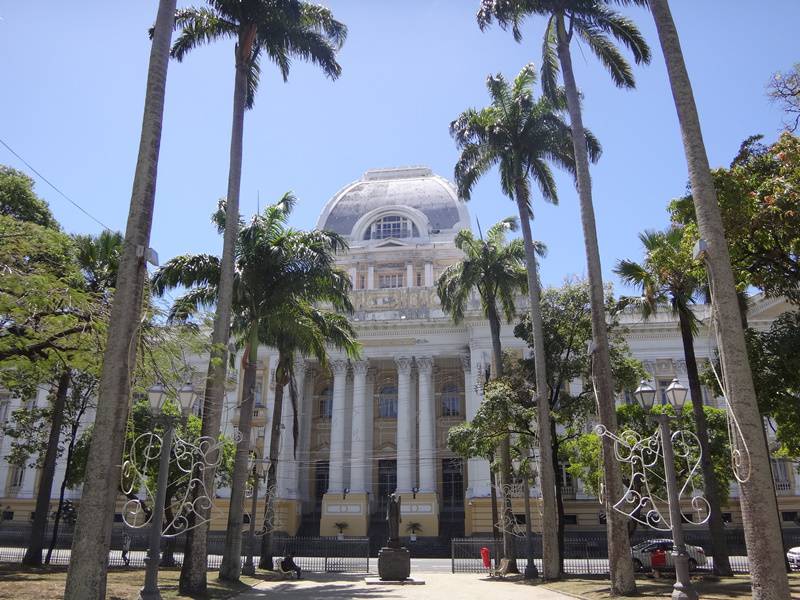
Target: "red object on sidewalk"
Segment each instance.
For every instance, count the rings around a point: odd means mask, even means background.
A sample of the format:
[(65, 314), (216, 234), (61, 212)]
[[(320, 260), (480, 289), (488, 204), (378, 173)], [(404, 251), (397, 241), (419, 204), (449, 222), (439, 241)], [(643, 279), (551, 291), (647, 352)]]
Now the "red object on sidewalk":
[(491, 568), (490, 550), (486, 547), (482, 547), (480, 550), (482, 560), (484, 568)]
[(656, 549), (651, 554), (651, 567), (654, 569), (667, 566), (667, 559), (666, 550)]

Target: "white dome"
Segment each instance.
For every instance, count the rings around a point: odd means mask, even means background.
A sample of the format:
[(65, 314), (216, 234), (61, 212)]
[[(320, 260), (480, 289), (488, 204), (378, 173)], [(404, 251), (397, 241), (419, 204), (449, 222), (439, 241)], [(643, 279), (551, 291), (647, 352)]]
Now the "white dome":
[(333, 231), (353, 239), (361, 239), (364, 230), (373, 220), (383, 216), (397, 214), (408, 218), (414, 225), (415, 237), (428, 237), (432, 235), (452, 233), (469, 227), (469, 214), (464, 203), (458, 199), (454, 186), (444, 178), (434, 174), (428, 167), (406, 167), (401, 168), (369, 170), (362, 177), (343, 188), (326, 204), (317, 223), (317, 228)]

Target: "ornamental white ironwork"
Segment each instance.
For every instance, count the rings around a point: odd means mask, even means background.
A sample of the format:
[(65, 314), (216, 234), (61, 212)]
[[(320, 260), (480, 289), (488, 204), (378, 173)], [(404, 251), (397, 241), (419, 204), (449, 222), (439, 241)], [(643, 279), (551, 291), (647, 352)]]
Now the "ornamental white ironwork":
[[(615, 501), (612, 506), (614, 510), (648, 527), (661, 531), (672, 531), (667, 498), (658, 495), (654, 490), (653, 481), (658, 481), (664, 487), (666, 483), (665, 478), (658, 472), (657, 467), (664, 464), (663, 440), (659, 427), (649, 436), (643, 436), (631, 430), (625, 430), (618, 437), (602, 425), (597, 425), (595, 431), (601, 437), (606, 437), (613, 441), (615, 457), (618, 462), (629, 465), (630, 469), (630, 476), (628, 484), (621, 498)], [(678, 492), (678, 499), (689, 498), (692, 509), (698, 516), (698, 521), (690, 520), (682, 513), (683, 519), (690, 523), (701, 524), (707, 522), (710, 516), (710, 505), (700, 489), (695, 486), (695, 480), (701, 465), (700, 443), (695, 434), (685, 430), (679, 430), (671, 433), (671, 439), (666, 442), (672, 445), (675, 458), (686, 462), (686, 479)], [(696, 450), (697, 458), (693, 461), (692, 454)]]
[[(205, 436), (189, 442), (174, 433), (170, 456), (170, 471), (178, 475), (168, 481), (169, 487), (180, 490), (179, 498), (168, 499), (173, 517), (162, 526), (162, 537), (175, 537), (210, 521), (210, 517), (205, 517), (213, 507), (214, 490), (208, 490), (205, 481), (205, 470), (218, 467), (222, 460), (222, 442)], [(151, 485), (149, 472), (156, 472), (163, 447), (163, 437), (153, 432), (147, 432), (138, 436), (131, 444), (129, 458), (122, 464), (122, 492), (129, 497), (123, 507), (122, 513), (123, 523), (132, 528), (145, 528), (152, 522), (154, 511), (166, 509), (155, 505), (156, 491)], [(152, 510), (147, 510), (147, 505), (152, 506)]]

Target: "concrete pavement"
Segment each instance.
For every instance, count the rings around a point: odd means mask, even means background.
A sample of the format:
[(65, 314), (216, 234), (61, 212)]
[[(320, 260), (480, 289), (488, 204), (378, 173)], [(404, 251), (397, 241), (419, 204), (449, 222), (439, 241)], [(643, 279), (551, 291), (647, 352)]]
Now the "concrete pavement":
[(566, 600), (571, 597), (519, 580), (490, 580), (486, 575), (431, 573), (412, 573), (413, 578), (425, 580), (425, 585), (367, 585), (364, 580), (366, 575), (344, 574), (310, 574), (299, 580), (266, 581), (250, 591), (237, 596), (236, 600), (294, 599), (299, 600), (369, 600), (377, 599), (414, 600), (486, 600), (495, 598), (506, 600)]

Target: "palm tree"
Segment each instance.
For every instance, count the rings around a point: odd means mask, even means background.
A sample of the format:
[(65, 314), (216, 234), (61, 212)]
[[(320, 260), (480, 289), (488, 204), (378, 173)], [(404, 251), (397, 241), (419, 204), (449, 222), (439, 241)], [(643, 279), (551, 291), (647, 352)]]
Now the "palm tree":
[(355, 339), (355, 331), (346, 316), (335, 312), (319, 310), (312, 301), (329, 302), (340, 311), (350, 312), (352, 308), (348, 296), (336, 285), (331, 287), (326, 268), (303, 272), (286, 273), (286, 277), (295, 277), (298, 284), (304, 281), (308, 288), (304, 298), (298, 294), (292, 302), (286, 302), (263, 321), (260, 331), (260, 340), (279, 351), (275, 372), (275, 396), (270, 434), (269, 461), (266, 486), (265, 517), (266, 530), (263, 536), (259, 567), (272, 570), (274, 566), (272, 556), (272, 529), (274, 506), (272, 491), (276, 489), (283, 412), (284, 390), (288, 389), (293, 411), (293, 453), (298, 439), (298, 392), (295, 375), (297, 357), (314, 357), (324, 369), (327, 364), (327, 347), (343, 350), (352, 358), (358, 358), (359, 346)]
[[(543, 575), (546, 579), (557, 578), (559, 574), (555, 480), (551, 457), (550, 409), (546, 391), (547, 387), (538, 269), (530, 222), (532, 217), (530, 179), (537, 183), (544, 200), (557, 203), (556, 186), (548, 160), (573, 173), (575, 169), (570, 128), (560, 116), (566, 106), (562, 93), (554, 100), (543, 98), (534, 101), (532, 90), (537, 75), (533, 65), (526, 65), (510, 85), (501, 74), (488, 77), (487, 86), (492, 104), (480, 110), (468, 109), (450, 124), (450, 130), (461, 152), (455, 168), (455, 178), (460, 198), (468, 200), (477, 181), (495, 165), (499, 167), (502, 192), (516, 202), (522, 227), (528, 283), (536, 375), (537, 415), (541, 462), (540, 471), (543, 511)], [(593, 158), (599, 156), (599, 144), (589, 132), (584, 131)]]
[[(235, 71), (227, 198), (227, 224), (224, 234), (219, 292), (212, 336), (213, 358), (210, 362), (204, 401), (203, 435), (215, 438), (219, 431), (226, 370), (234, 275), (234, 256), (239, 220), (239, 196), (241, 176), (244, 117), (245, 110), (253, 106), (260, 76), (261, 59), (265, 57), (275, 63), (286, 82), (290, 69), (291, 59), (297, 57), (318, 64), (329, 78), (336, 79), (342, 71), (335, 57), (346, 37), (347, 29), (326, 8), (297, 0), (213, 0), (208, 8), (181, 8), (175, 15), (175, 25), (181, 31), (172, 48), (172, 56), (180, 62), (192, 50), (204, 44), (222, 39), (235, 39)], [(206, 593), (206, 555), (207, 525), (202, 525), (188, 532), (184, 561), (180, 579), (180, 593)], [(215, 469), (207, 469), (203, 475), (207, 485), (213, 485)], [(201, 508), (200, 516), (207, 519), (208, 511)]]
[(130, 371), (136, 359), (134, 339), (140, 322), (146, 267), (141, 251), (149, 248), (163, 116), (166, 79), (176, 0), (160, 0), (155, 26), (149, 62), (143, 120), (124, 245), (108, 331), (95, 418), (95, 427), (104, 434), (93, 439), (87, 460), (87, 475), (83, 486), (65, 591), (66, 600), (100, 600), (106, 597), (106, 578), (111, 532), (117, 489), (122, 454), (122, 447), (130, 397)]
[[(506, 2), (483, 0), (478, 15), (479, 26), (484, 30), (495, 18), (503, 28), (511, 26), (515, 39), (521, 41), (520, 23), (530, 14), (547, 17), (542, 50), (542, 85), (545, 95), (554, 100), (562, 91), (556, 86), (560, 63), (572, 132), (581, 215), (591, 296), (593, 341), (595, 345), (593, 363), (601, 423), (614, 430), (616, 426), (614, 394), (605, 317), (604, 291), (589, 171), (589, 150), (584, 136), (580, 96), (573, 70), (570, 48), (574, 36), (585, 43), (607, 69), (617, 87), (632, 88), (636, 86), (630, 67), (608, 35), (630, 49), (636, 63), (649, 63), (650, 50), (634, 23), (610, 8), (611, 4), (647, 6), (647, 0), (513, 0)], [(624, 517), (615, 513), (606, 501), (611, 581), (613, 593), (630, 593), (635, 591), (635, 582), (629, 554), (629, 541)], [(614, 461), (610, 440), (604, 440), (604, 475), (607, 501), (622, 494), (622, 482), (618, 466)]]
[(646, 251), (643, 263), (627, 260), (618, 261), (614, 271), (625, 282), (641, 289), (641, 296), (637, 298), (623, 298), (622, 303), (635, 303), (640, 307), (643, 318), (647, 319), (663, 306), (668, 305), (679, 320), (694, 417), (701, 450), (701, 466), (705, 487), (705, 493), (710, 505), (710, 518), (709, 523), (714, 561), (714, 572), (719, 575), (732, 576), (720, 503), (719, 485), (711, 459), (711, 453), (699, 375), (694, 349), (693, 338), (697, 331), (697, 320), (691, 308), (703, 285), (695, 275), (695, 265), (686, 246), (682, 243), (684, 239), (684, 229), (676, 226), (664, 232), (647, 231), (638, 235)]
[[(335, 310), (351, 310), (348, 295), (350, 284), (346, 274), (334, 268), (334, 253), (347, 247), (341, 236), (327, 232), (301, 232), (288, 228), (286, 224), (295, 202), (295, 197), (287, 193), (279, 202), (266, 208), (262, 215), (256, 215), (248, 225), (241, 227), (236, 247), (236, 267), (233, 285), (233, 331), (244, 354), (243, 398), (240, 406), (238, 429), (242, 438), (238, 443), (232, 478), (228, 524), (220, 574), (221, 579), (237, 580), (240, 574), (241, 536), (252, 418), (258, 349), (261, 343), (274, 341), (264, 338), (264, 331), (275, 318), (286, 318), (286, 304), (300, 306), (304, 301), (329, 301)], [(154, 293), (163, 294), (166, 290), (181, 286), (189, 289), (171, 306), (170, 319), (185, 319), (217, 301), (221, 276), (220, 259), (207, 255), (178, 256), (167, 262), (153, 277)], [(222, 231), (227, 225), (227, 211), (223, 204), (214, 217)], [(323, 318), (338, 322), (336, 313), (322, 311)]]
[(754, 598), (788, 598), (790, 594), (784, 564), (782, 539), (771, 473), (769, 453), (764, 442), (763, 425), (759, 412), (746, 349), (731, 261), (696, 107), (677, 32), (667, 0), (649, 0), (665, 61), (682, 135), (699, 231), (706, 247), (702, 252), (708, 271), (712, 292), (715, 320), (727, 398), (742, 429), (742, 440), (748, 447), (750, 458), (750, 474), (740, 485), (740, 500), (751, 573)]
[[(501, 312), (507, 323), (512, 323), (516, 313), (514, 299), (516, 295), (527, 291), (527, 278), (524, 243), (519, 238), (506, 243), (505, 232), (518, 229), (518, 220), (514, 217), (509, 217), (497, 223), (488, 230), (486, 239), (476, 239), (470, 230), (460, 230), (455, 239), (455, 246), (465, 254), (464, 260), (445, 269), (437, 283), (437, 291), (443, 310), (451, 315), (456, 325), (462, 321), (470, 296), (477, 289), (483, 312), (489, 322), (493, 353), (493, 369), (495, 377), (503, 377), (503, 360), (500, 336)], [(509, 435), (500, 442), (501, 488), (506, 491), (503, 498), (503, 554), (510, 562), (509, 572), (518, 572), (513, 531), (514, 517), (511, 494), (507, 492), (513, 481)], [(544, 250), (540, 243), (536, 250), (541, 255)]]

